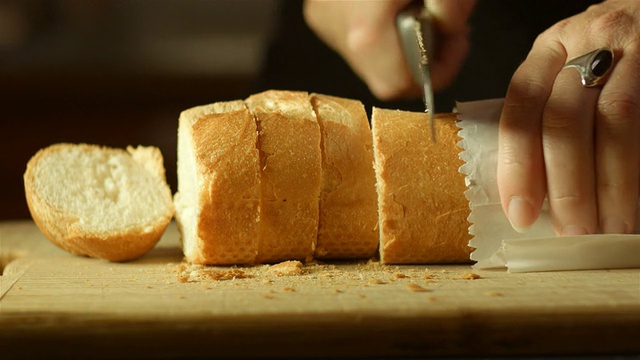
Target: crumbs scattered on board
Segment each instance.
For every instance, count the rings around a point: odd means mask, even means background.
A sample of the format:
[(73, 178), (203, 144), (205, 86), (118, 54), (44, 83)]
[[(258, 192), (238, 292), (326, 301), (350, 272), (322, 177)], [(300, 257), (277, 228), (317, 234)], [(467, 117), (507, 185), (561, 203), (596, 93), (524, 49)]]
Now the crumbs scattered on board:
[(194, 282), (206, 280), (212, 280), (217, 281), (252, 278), (252, 275), (247, 273), (243, 270), (236, 268), (210, 268), (198, 265), (188, 266), (184, 264), (180, 264), (176, 269), (178, 273), (178, 281), (183, 283), (190, 282)]
[[(417, 294), (432, 293), (442, 297), (445, 289), (455, 289), (456, 280), (472, 280), (481, 279), (480, 275), (470, 272), (462, 272), (458, 270), (444, 269), (440, 266), (430, 269), (423, 266), (402, 266), (386, 265), (374, 260), (369, 261), (338, 263), (327, 263), (316, 261), (304, 264), (299, 261), (286, 261), (271, 265), (263, 265), (236, 267), (205, 266), (185, 263), (173, 264), (178, 283), (200, 283), (199, 288), (207, 290), (231, 286), (238, 289), (263, 289), (266, 293), (261, 296), (265, 299), (281, 299), (285, 292), (291, 296), (300, 296), (321, 291), (328, 294), (339, 294), (348, 298), (373, 299), (390, 291), (400, 291), (404, 290), (404, 294)], [(487, 297), (501, 297), (502, 293), (485, 291), (481, 294)], [(428, 301), (434, 301), (435, 297), (431, 296)]]
[(211, 280), (225, 280), (240, 279), (251, 278), (252, 276), (244, 272), (243, 270), (231, 268), (232, 269), (220, 270), (209, 270), (207, 269), (203, 270), (201, 275)]

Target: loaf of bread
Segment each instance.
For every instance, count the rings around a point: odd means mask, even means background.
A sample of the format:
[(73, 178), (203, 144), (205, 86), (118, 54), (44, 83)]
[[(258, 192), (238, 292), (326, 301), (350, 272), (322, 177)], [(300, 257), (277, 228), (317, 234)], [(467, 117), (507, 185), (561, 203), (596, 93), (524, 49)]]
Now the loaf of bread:
[(457, 128), (454, 115), (435, 116), (436, 142), (432, 141), (427, 114), (373, 108), (372, 127), (379, 210), (380, 240), (380, 257), (382, 262), (390, 264), (468, 262), (470, 253), (468, 227), (469, 205), (463, 193), (466, 189), (465, 177), (457, 170), (463, 163), (459, 156)]
[(242, 101), (231, 101), (196, 107), (182, 112), (179, 119), (178, 138), (178, 191), (175, 195), (176, 219), (181, 233), (185, 258), (191, 263), (224, 265), (239, 264), (254, 264), (258, 253), (258, 231), (260, 208), (260, 164), (257, 144), (258, 140), (256, 122)]
[(57, 246), (74, 254), (83, 255), (115, 261), (131, 260), (142, 256), (154, 247), (172, 218), (174, 211), (171, 192), (166, 182), (162, 155), (159, 149), (152, 147), (127, 148), (127, 151), (93, 145), (63, 143), (50, 146), (39, 151), (28, 162), (24, 178), (26, 199), (33, 219), (44, 235)]
[(244, 101), (256, 119), (259, 134), (258, 145), (260, 156), (260, 191), (261, 195), (257, 263), (269, 263), (287, 260), (310, 260), (313, 256), (315, 248), (319, 221), (319, 199), (321, 180), (321, 164), (320, 129), (306, 92), (278, 91), (272, 90), (250, 96)]
[(372, 139), (368, 119), (363, 105), (359, 101), (318, 94), (311, 94), (311, 101), (321, 129), (322, 169), (322, 186), (319, 202), (320, 211), (317, 244), (314, 256), (319, 259), (346, 259), (369, 258), (375, 255), (378, 247), (378, 231), (377, 198), (373, 165)]

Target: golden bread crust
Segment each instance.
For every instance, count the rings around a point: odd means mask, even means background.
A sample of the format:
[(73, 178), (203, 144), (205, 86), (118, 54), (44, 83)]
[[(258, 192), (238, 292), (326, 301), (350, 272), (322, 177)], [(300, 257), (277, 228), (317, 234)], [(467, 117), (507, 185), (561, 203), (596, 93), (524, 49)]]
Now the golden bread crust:
[(374, 151), (378, 192), (380, 221), (380, 251), (381, 261), (391, 264), (468, 262), (471, 249), (468, 245), (470, 238), (467, 230), (469, 210), (468, 203), (464, 195), (466, 188), (464, 175), (457, 170), (464, 162), (457, 156), (461, 150), (457, 145), (459, 138), (454, 114), (437, 115), (435, 121), (437, 142), (432, 143), (427, 114), (387, 110), (374, 108), (372, 116)]
[(256, 259), (258, 247), (259, 193), (259, 158), (256, 146), (257, 138), (256, 123), (246, 108), (239, 111), (206, 115), (196, 121), (193, 127), (195, 153), (199, 171), (202, 177), (199, 193), (201, 207), (197, 227), (197, 232), (200, 243), (200, 259), (191, 259), (195, 263), (218, 265), (245, 264), (253, 264)]
[(371, 132), (364, 107), (359, 101), (312, 93), (311, 100), (319, 122), (322, 136), (322, 186), (319, 205), (320, 213), (317, 245), (314, 257), (320, 259), (347, 259), (368, 258), (374, 256), (378, 247), (378, 229), (377, 200), (373, 159)]
[(321, 170), (320, 130), (306, 92), (278, 91), (268, 91), (263, 93), (253, 95), (245, 101), (258, 122), (261, 172), (261, 191), (259, 245), (257, 263), (269, 263), (290, 260), (306, 261), (312, 258), (316, 243), (318, 224), (318, 198), (320, 190)]

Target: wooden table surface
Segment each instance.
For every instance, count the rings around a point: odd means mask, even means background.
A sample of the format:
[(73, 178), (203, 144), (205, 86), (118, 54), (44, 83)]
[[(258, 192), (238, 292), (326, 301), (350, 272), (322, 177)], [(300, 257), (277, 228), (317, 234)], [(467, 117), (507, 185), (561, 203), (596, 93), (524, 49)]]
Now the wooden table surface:
[(502, 271), (476, 271), (467, 265), (411, 266), (385, 266), (376, 262), (308, 264), (285, 274), (267, 265), (245, 268), (198, 267), (183, 263), (178, 232), (172, 223), (156, 248), (141, 260), (125, 263), (114, 263), (71, 255), (58, 249), (46, 240), (31, 221), (0, 222), (0, 351), (3, 359), (29, 356), (90, 357), (139, 357), (288, 356), (408, 356), (573, 355), (640, 354), (640, 269), (513, 274)]

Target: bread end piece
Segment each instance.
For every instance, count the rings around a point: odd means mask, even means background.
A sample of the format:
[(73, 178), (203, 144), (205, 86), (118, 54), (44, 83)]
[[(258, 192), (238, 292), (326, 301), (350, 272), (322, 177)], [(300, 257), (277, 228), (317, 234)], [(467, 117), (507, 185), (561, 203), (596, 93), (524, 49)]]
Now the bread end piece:
[(171, 192), (165, 180), (163, 160), (159, 149), (152, 147), (129, 148), (129, 153), (123, 150), (94, 145), (61, 143), (50, 146), (39, 151), (28, 162), (24, 177), (26, 199), (33, 219), (44, 235), (57, 246), (74, 254), (116, 261), (126, 261), (141, 257), (153, 248), (164, 232), (174, 213)]
[(461, 150), (458, 146), (458, 128), (453, 114), (435, 116), (436, 142), (432, 142), (427, 114), (374, 108), (372, 115), (373, 140), (379, 209), (380, 239), (380, 252), (381, 262), (392, 264), (425, 263), (451, 263), (468, 262), (471, 249), (468, 245), (470, 238), (467, 219), (470, 211), (464, 192), (466, 188), (464, 175), (457, 170), (464, 162), (457, 156)]

